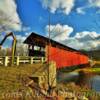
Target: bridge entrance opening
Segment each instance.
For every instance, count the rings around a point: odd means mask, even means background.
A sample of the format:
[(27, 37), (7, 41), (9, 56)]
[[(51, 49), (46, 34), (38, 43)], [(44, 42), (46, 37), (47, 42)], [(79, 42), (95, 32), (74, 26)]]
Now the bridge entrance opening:
[(34, 56), (41, 57), (45, 57), (45, 46), (32, 45), (29, 45), (29, 56)]

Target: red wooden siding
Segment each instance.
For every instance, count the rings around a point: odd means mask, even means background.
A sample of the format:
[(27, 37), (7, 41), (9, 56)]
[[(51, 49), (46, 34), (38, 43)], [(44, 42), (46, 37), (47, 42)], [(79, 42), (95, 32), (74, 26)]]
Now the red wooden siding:
[(55, 61), (57, 66), (57, 68), (68, 67), (77, 65), (86, 64), (88, 63), (88, 57), (85, 55), (78, 53), (80, 52), (66, 50), (55, 47), (48, 46), (47, 47), (47, 53), (48, 51), (48, 47), (49, 47), (49, 60), (51, 61)]

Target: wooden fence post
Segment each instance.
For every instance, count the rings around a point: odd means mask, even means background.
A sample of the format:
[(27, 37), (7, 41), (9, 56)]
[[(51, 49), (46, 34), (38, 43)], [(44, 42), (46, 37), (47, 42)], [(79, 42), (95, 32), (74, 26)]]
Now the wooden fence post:
[(17, 66), (19, 66), (19, 56), (17, 56), (16, 63)]
[(33, 57), (31, 57), (30, 60), (30, 64), (33, 64)]
[(47, 62), (47, 57), (45, 57), (44, 60), (44, 62)]
[(5, 56), (4, 59), (4, 66), (8, 66), (8, 56)]
[(44, 57), (41, 58), (42, 63), (44, 63)]

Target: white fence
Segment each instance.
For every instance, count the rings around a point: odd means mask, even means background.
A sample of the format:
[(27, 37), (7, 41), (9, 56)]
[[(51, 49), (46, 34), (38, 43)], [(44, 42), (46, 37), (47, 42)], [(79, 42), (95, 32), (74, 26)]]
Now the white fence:
[[(16, 56), (14, 59), (14, 60), (13, 64), (19, 66), (21, 64), (27, 64), (25, 63), (29, 64), (38, 63), (42, 63), (46, 62), (46, 58), (44, 57), (34, 57), (24, 56), (26, 57), (22, 56)], [(0, 66), (6, 66), (11, 65), (11, 63), (12, 57), (8, 56), (3, 56), (5, 57), (0, 57)]]

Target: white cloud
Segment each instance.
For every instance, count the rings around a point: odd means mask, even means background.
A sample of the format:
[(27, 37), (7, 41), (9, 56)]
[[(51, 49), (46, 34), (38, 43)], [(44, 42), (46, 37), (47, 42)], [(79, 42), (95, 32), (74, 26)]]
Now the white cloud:
[[(50, 29), (51, 33), (49, 34), (51, 34), (51, 38), (52, 38), (57, 41), (61, 41), (67, 39), (73, 31), (73, 28), (67, 25), (55, 24), (57, 25), (50, 25)], [(46, 29), (47, 34), (48, 33), (49, 27), (47, 24)]]
[(76, 9), (76, 12), (79, 14), (85, 14), (84, 8), (82, 7), (80, 7)]
[(68, 15), (71, 11), (74, 6), (74, 1), (76, 0), (41, 0), (43, 7), (47, 9), (48, 7), (52, 13), (54, 13), (60, 9), (61, 9), (62, 12)]
[(89, 0), (89, 2), (92, 6), (99, 7), (100, 9), (100, 0)]
[(31, 28), (27, 26), (28, 27), (25, 26), (21, 28), (22, 29), (20, 30), (25, 32), (30, 30)]
[(32, 32), (26, 32), (25, 35), (26, 39)]
[(97, 33), (93, 31), (94, 32), (85, 31), (77, 33), (76, 34), (75, 36), (71, 38), (70, 37), (66, 40), (62, 42), (67, 45), (76, 49), (82, 49), (86, 50), (97, 49), (100, 45), (99, 39), (95, 39), (99, 37), (100, 37), (100, 35)]
[(18, 35), (16, 35), (17, 41), (21, 43), (23, 43), (26, 38), (26, 36)]
[(17, 30), (17, 31), (21, 29), (21, 24), (17, 11), (16, 12), (17, 7), (15, 3), (15, 0), (0, 0), (0, 31), (4, 31), (8, 30), (6, 31), (11, 30)]
[[(99, 46), (100, 48), (100, 37), (99, 39), (100, 35), (100, 34), (95, 32), (96, 31), (88, 32), (90, 31), (85, 31), (76, 33), (74, 37), (70, 37), (70, 35), (73, 31), (73, 28), (67, 25), (62, 25), (59, 24), (55, 25), (50, 25), (50, 31), (53, 31), (50, 33), (51, 39), (52, 39), (57, 41), (63, 44), (76, 49), (78, 50), (79, 49), (89, 50), (96, 49), (100, 49)], [(49, 26), (47, 24), (46, 28), (47, 34), (48, 32)]]
[(82, 41), (82, 42), (73, 37), (74, 38), (70, 38), (65, 41), (61, 42), (64, 44), (70, 47), (74, 48), (78, 50), (80, 49), (83, 50), (81, 49), (86, 50), (100, 49), (100, 48), (97, 48), (100, 46), (100, 42), (97, 40), (93, 40), (87, 41), (89, 40), (85, 41), (86, 40)]
[(94, 31), (90, 32), (88, 31), (84, 31), (82, 32), (76, 33), (75, 38), (82, 38), (89, 37), (93, 39), (99, 36), (99, 34), (98, 34)]
[[(100, 0), (87, 0), (88, 2), (88, 4), (81, 7), (78, 7), (76, 10), (77, 13), (80, 14), (85, 14), (85, 9), (87, 9), (88, 7), (88, 9), (92, 7), (96, 7), (100, 8)], [(96, 10), (98, 11), (95, 13), (99, 13), (100, 11), (100, 10)]]

